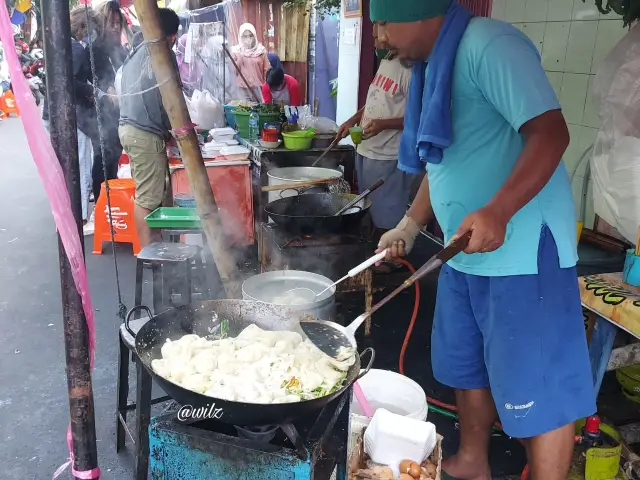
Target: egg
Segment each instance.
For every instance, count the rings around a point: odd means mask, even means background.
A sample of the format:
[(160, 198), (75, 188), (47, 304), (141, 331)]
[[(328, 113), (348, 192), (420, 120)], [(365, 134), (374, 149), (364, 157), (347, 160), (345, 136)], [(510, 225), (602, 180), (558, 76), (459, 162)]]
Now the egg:
[(414, 477), (413, 477), (407, 473), (400, 473), (399, 480), (414, 480)]
[(399, 468), (399, 472), (402, 473), (408, 474), (412, 463), (416, 463), (411, 460), (407, 459), (400, 461)]
[(418, 463), (412, 462), (410, 465), (408, 473), (415, 479), (419, 479), (420, 476), (422, 472), (422, 468), (421, 467)]

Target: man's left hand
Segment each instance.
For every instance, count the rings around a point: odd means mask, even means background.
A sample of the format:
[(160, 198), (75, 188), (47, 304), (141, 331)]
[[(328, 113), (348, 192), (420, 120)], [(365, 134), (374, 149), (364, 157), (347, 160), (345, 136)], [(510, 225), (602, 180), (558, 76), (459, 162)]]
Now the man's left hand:
[(370, 138), (375, 136), (383, 131), (387, 129), (385, 123), (384, 119), (373, 119), (368, 122), (364, 127), (363, 133), (365, 138)]
[(456, 238), (470, 231), (472, 232), (471, 238), (467, 247), (464, 252), (468, 254), (475, 253), (484, 253), (491, 252), (498, 249), (504, 243), (507, 224), (509, 220), (495, 206), (486, 206), (466, 216), (463, 221), (454, 238)]

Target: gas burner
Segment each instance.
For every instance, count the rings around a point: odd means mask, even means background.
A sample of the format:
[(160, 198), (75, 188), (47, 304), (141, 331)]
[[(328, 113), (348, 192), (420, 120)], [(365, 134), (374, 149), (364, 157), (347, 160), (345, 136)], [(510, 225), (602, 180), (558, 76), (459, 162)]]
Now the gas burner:
[[(334, 471), (336, 480), (347, 480), (347, 453), (349, 433), (350, 388), (346, 392), (319, 411), (291, 424), (267, 427), (235, 427), (216, 420), (204, 420), (187, 425), (179, 421), (175, 412), (152, 418), (149, 429), (150, 449), (150, 479), (155, 480), (171, 478), (194, 480), (214, 478), (218, 480), (233, 480), (240, 478), (279, 480), (330, 480)], [(264, 436), (272, 434), (273, 438), (267, 442)]]
[(272, 441), (275, 437), (277, 432), (280, 427), (276, 425), (277, 426), (249, 427), (243, 427), (235, 426), (239, 437), (240, 438), (253, 441), (260, 443), (268, 443)]
[(376, 248), (364, 237), (352, 234), (335, 234), (298, 236), (289, 234), (283, 229), (274, 225), (263, 223), (261, 227), (261, 268), (263, 272), (274, 270), (300, 270), (312, 272), (331, 278), (340, 278), (345, 275), (351, 266), (363, 262)]

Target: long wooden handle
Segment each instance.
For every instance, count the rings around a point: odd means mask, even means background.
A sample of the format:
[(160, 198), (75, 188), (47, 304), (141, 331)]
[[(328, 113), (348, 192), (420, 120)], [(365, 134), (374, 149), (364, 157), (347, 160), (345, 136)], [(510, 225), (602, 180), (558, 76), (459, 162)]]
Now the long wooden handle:
[(280, 191), (290, 189), (294, 189), (328, 183), (333, 183), (340, 180), (339, 176), (334, 178), (332, 178), (317, 180), (313, 180), (309, 181), (292, 183), (275, 185), (265, 186), (261, 188), (262, 192)]
[(638, 233), (636, 244), (635, 254), (636, 256), (640, 256), (640, 228), (639, 226)]

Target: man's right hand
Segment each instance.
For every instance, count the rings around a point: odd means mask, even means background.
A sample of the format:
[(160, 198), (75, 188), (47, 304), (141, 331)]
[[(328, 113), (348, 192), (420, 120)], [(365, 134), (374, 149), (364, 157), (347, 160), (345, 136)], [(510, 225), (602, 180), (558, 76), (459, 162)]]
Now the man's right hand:
[(395, 228), (390, 230), (383, 235), (379, 242), (377, 252), (388, 249), (387, 259), (391, 259), (405, 256), (409, 253), (413, 246), (416, 238), (422, 228), (418, 223), (409, 216), (405, 216)]

